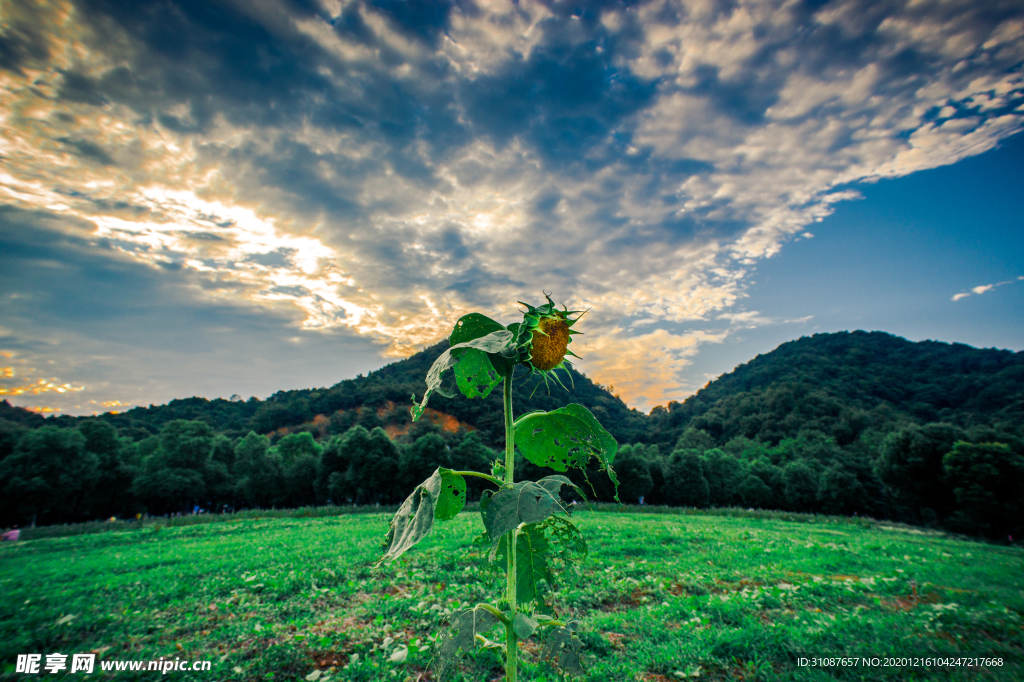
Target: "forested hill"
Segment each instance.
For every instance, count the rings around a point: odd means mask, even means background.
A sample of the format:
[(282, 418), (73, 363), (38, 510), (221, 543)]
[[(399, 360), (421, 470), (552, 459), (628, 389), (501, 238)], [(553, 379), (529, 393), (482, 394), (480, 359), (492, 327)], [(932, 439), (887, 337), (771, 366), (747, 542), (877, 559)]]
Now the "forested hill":
[(716, 379), (682, 403), (673, 402), (652, 412), (647, 429), (647, 442), (671, 443), (689, 426), (705, 431), (720, 445), (738, 436), (774, 444), (805, 431), (818, 431), (834, 438), (839, 445), (850, 444), (868, 431), (887, 432), (902, 424), (944, 422), (966, 427), (989, 426), (1019, 434), (1024, 423), (1024, 353), (929, 341), (915, 343), (883, 332), (857, 331), (815, 335), (788, 342)]
[[(589, 407), (621, 443), (674, 444), (688, 427), (700, 429), (719, 447), (738, 437), (774, 444), (807, 432), (819, 432), (846, 446), (866, 434), (884, 434), (906, 424), (944, 422), (966, 427), (991, 426), (1020, 435), (1024, 419), (1024, 353), (928, 341), (916, 343), (886, 333), (857, 331), (815, 335), (788, 342), (716, 379), (682, 403), (672, 402), (645, 415), (629, 407), (602, 387), (574, 370), (568, 392), (558, 386), (538, 384), (536, 378), (516, 378), (513, 399), (516, 413), (551, 409), (574, 401)], [(443, 342), (403, 360), (330, 387), (281, 391), (264, 400), (183, 399), (99, 416), (136, 441), (158, 433), (166, 423), (179, 419), (203, 421), (230, 438), (244, 436), (249, 430), (268, 435), (310, 430), (317, 436), (342, 432), (357, 422), (369, 428), (390, 425), (392, 433), (408, 428), (411, 396), (423, 397), (425, 373), (448, 344)], [(485, 443), (499, 447), (503, 438), (500, 390), (483, 399), (448, 398), (435, 394), (429, 402), (435, 422), (447, 415), (460, 425), (477, 430)], [(85, 418), (63, 416), (46, 419), (1, 402), (0, 431), (7, 432), (50, 424), (73, 426)]]
[[(343, 432), (357, 423), (367, 428), (386, 427), (391, 435), (409, 428), (412, 396), (421, 399), (426, 389), (425, 377), (429, 368), (448, 346), (443, 342), (403, 360), (392, 363), (367, 375), (342, 381), (330, 387), (280, 391), (265, 399), (234, 400), (194, 398), (172, 400), (169, 404), (135, 408), (121, 413), (104, 413), (99, 418), (117, 427), (121, 435), (137, 441), (156, 434), (169, 422), (180, 419), (202, 421), (228, 437), (240, 437), (251, 431), (278, 437), (290, 433), (308, 431), (318, 437)], [(642, 440), (648, 418), (577, 371), (570, 371), (571, 377), (558, 373), (568, 392), (552, 382), (548, 387), (535, 376), (530, 377), (518, 372), (513, 386), (513, 402), (516, 414), (537, 410), (551, 410), (573, 401), (585, 405), (607, 426), (619, 442)], [(485, 399), (446, 398), (436, 393), (430, 398), (428, 414), (435, 422), (475, 429), (486, 444), (496, 446), (504, 442), (500, 386)], [(45, 419), (0, 401), (0, 426), (5, 420), (32, 427), (50, 424), (73, 426), (92, 417), (79, 418), (61, 416)]]

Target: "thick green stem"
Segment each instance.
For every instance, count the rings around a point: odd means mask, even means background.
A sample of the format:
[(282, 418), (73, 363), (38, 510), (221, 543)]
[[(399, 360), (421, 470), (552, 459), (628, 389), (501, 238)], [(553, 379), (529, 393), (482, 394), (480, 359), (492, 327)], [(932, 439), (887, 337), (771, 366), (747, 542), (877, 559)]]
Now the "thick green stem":
[(514, 482), (513, 478), (514, 474), (514, 444), (513, 417), (511, 401), (511, 389), (512, 377), (507, 375), (504, 379), (503, 390), (504, 417), (505, 423), (505, 483), (510, 485)]
[[(517, 678), (518, 649), (517, 638), (511, 623), (515, 617), (517, 608), (516, 599), (517, 584), (516, 545), (518, 530), (514, 529), (506, 534), (506, 545), (508, 559), (506, 597), (509, 604), (509, 613), (510, 621), (506, 626), (506, 682), (516, 682)], [(506, 455), (505, 460), (505, 483), (511, 486), (514, 481), (514, 442), (513, 419), (511, 400), (512, 375), (504, 377), (503, 392)]]

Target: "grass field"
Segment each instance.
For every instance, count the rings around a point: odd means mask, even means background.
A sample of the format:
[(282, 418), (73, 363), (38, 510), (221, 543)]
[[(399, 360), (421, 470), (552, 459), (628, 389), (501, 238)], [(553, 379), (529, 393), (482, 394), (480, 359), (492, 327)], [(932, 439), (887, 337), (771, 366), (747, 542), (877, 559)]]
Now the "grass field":
[[(585, 663), (593, 682), (744, 679), (749, 680), (905, 679), (1024, 680), (1024, 551), (905, 529), (825, 520), (797, 523), (779, 519), (583, 511), (577, 517), (592, 552), (575, 577), (567, 574), (553, 597), (560, 612), (576, 611), (584, 624)], [(478, 513), (462, 513), (390, 567), (371, 569), (390, 516), (366, 514), (304, 519), (251, 519), (178, 527), (155, 527), (3, 544), (0, 550), (0, 670), (12, 680), (17, 653), (99, 653), (99, 661), (173, 659), (212, 661), (207, 672), (105, 673), (119, 679), (429, 681), (430, 639), (454, 609), (483, 600), (495, 601), (500, 575), (487, 571), (472, 541), (483, 530)], [(1002, 658), (1002, 665), (979, 668), (812, 667), (799, 665), (800, 657), (926, 657), (939, 655)], [(479, 682), (501, 678), (500, 656), (484, 650), (463, 660), (461, 680)], [(520, 680), (542, 682), (560, 679), (528, 641)], [(392, 663), (392, 653), (406, 646), (405, 662)]]

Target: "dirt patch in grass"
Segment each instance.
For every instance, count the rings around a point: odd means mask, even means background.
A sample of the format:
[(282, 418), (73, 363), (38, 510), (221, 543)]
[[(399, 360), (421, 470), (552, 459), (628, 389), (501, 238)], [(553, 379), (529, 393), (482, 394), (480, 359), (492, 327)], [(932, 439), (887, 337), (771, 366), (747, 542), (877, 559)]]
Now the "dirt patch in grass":
[(628, 637), (623, 634), (612, 632), (603, 632), (601, 633), (609, 642), (614, 650), (625, 650), (625, 646), (622, 641)]
[(668, 591), (674, 596), (680, 596), (684, 594), (688, 596), (700, 596), (708, 594), (708, 590), (702, 586), (693, 583), (685, 582), (674, 582), (668, 587)]
[(613, 597), (608, 598), (601, 601), (600, 611), (608, 612), (614, 612), (633, 609), (650, 602), (653, 592), (637, 587), (628, 595), (617, 598)]

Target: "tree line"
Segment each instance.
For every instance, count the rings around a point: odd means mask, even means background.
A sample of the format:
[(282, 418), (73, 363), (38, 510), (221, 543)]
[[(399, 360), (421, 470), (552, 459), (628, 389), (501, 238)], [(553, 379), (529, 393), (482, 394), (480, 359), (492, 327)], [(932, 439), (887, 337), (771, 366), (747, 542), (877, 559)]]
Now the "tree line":
[[(642, 495), (647, 503), (706, 508), (734, 506), (838, 515), (862, 515), (998, 538), (1024, 537), (1024, 443), (1017, 437), (988, 428), (965, 429), (949, 424), (908, 425), (884, 437), (874, 458), (869, 451), (840, 447), (832, 437), (806, 431), (798, 437), (784, 439), (774, 446), (739, 437), (718, 448), (709, 433), (689, 428), (667, 454), (657, 445), (625, 445), (616, 456), (615, 468), (620, 480), (619, 498), (635, 504)], [(605, 484), (598, 497), (608, 499), (612, 492)]]
[[(95, 418), (70, 429), (51, 425), (25, 431), (0, 462), (0, 488), (4, 499), (1, 524), (60, 523), (147, 514), (189, 513), (198, 506), (208, 511), (249, 508), (280, 508), (335, 504), (388, 504), (396, 502), (439, 466), (460, 469), (487, 469), (496, 456), (472, 430), (447, 434), (428, 422), (396, 442), (382, 429), (355, 425), (342, 434), (316, 440), (310, 432), (289, 434), (277, 440), (252, 432), (234, 440), (218, 433), (203, 421), (175, 420), (167, 423), (158, 434), (137, 442), (119, 435), (115, 426)], [(469, 492), (479, 495), (478, 485)]]
[[(50, 425), (24, 431), (0, 463), (0, 489), (3, 493), (2, 524), (74, 522), (114, 516), (185, 513), (200, 507), (207, 510), (298, 507), (331, 504), (395, 504), (438, 466), (459, 470), (487, 470), (498, 454), (474, 431), (446, 432), (427, 421), (394, 440), (382, 429), (355, 424), (342, 433), (317, 439), (308, 431), (288, 434), (276, 440), (251, 432), (232, 440), (201, 421), (173, 420), (157, 435), (135, 442), (104, 420), (92, 418), (71, 429)], [(832, 437), (811, 432), (771, 445), (738, 436), (719, 448), (709, 433), (690, 427), (670, 449), (643, 443), (622, 445), (614, 462), (622, 502), (701, 507), (731, 506), (891, 518), (997, 537), (1024, 532), (1024, 444), (1014, 436), (987, 428), (968, 430), (949, 424), (909, 425), (885, 437), (875, 458), (865, 449), (841, 448)], [(568, 474), (592, 499), (610, 501), (616, 493), (608, 479), (593, 470)], [(522, 459), (517, 478), (539, 477), (546, 474)], [(469, 499), (477, 498), (484, 486), (479, 479), (469, 479)]]

